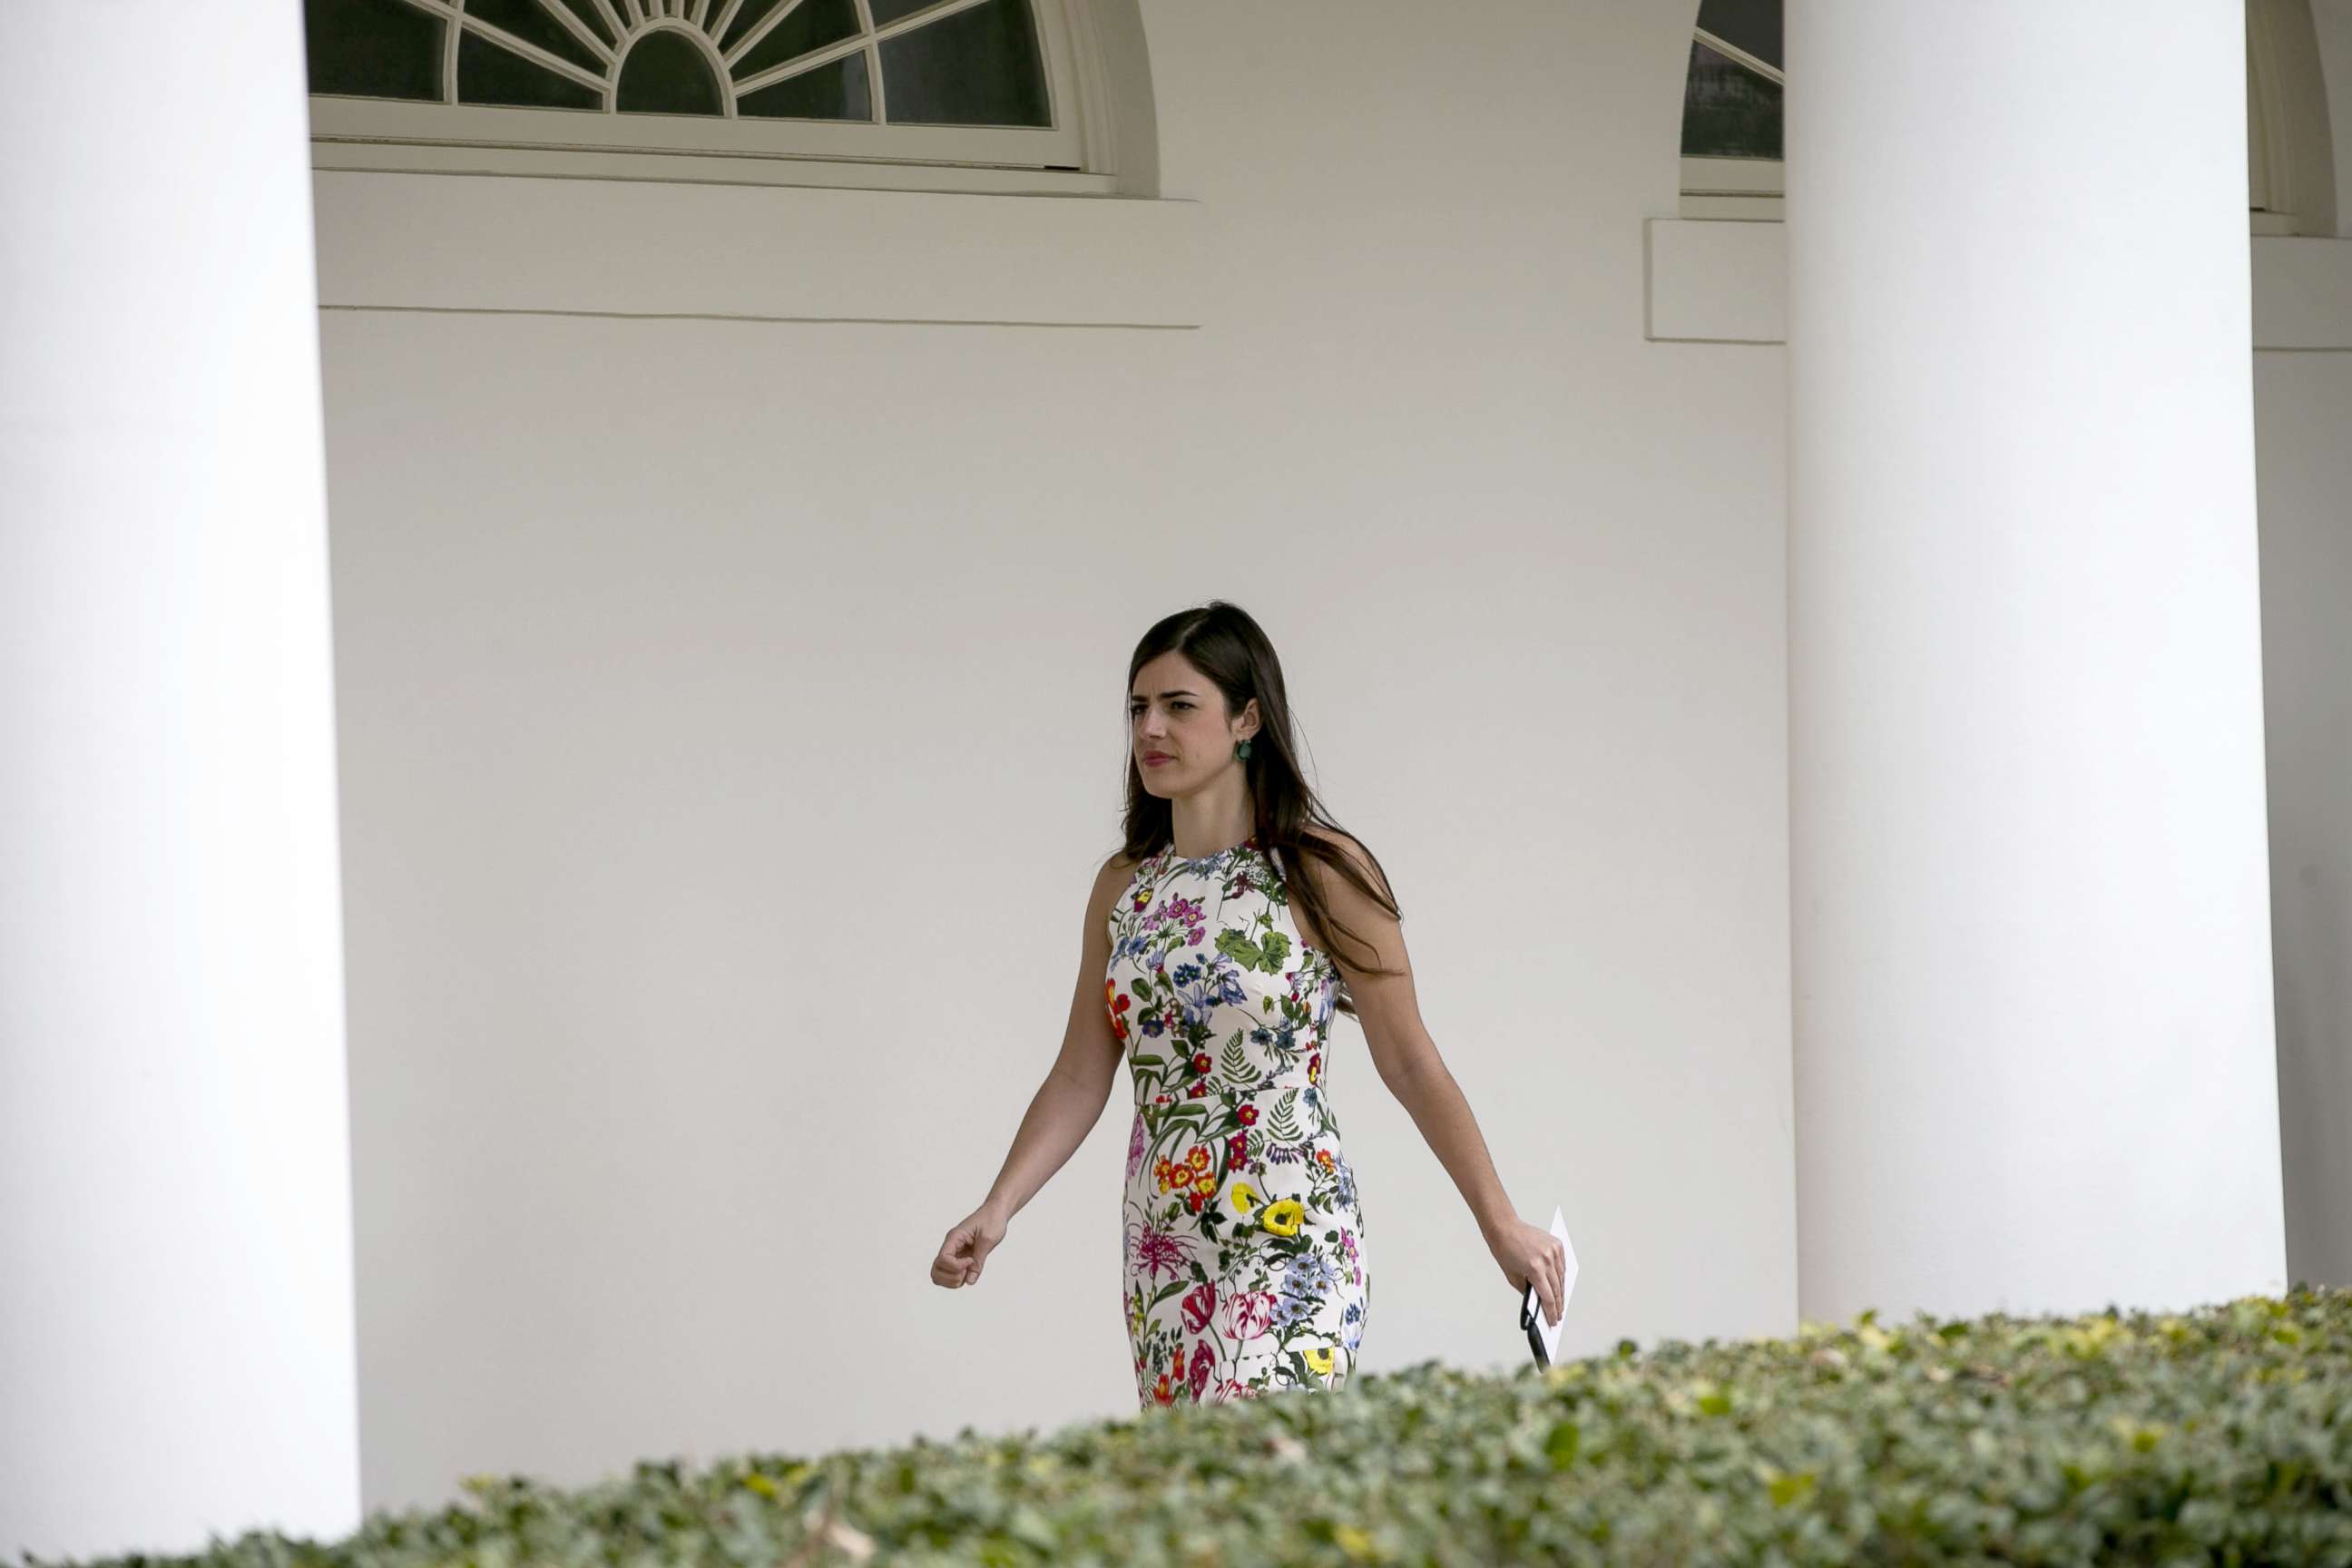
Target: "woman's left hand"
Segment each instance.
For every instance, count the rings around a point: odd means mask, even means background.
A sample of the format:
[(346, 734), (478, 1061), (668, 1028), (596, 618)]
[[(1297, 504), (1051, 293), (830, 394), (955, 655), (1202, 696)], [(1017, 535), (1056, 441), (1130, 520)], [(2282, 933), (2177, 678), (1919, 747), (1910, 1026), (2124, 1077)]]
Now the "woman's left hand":
[(1489, 1249), (1514, 1289), (1523, 1295), (1531, 1282), (1535, 1285), (1546, 1324), (1557, 1326), (1564, 1310), (1566, 1252), (1560, 1239), (1548, 1229), (1530, 1225), (1513, 1216), (1486, 1237)]

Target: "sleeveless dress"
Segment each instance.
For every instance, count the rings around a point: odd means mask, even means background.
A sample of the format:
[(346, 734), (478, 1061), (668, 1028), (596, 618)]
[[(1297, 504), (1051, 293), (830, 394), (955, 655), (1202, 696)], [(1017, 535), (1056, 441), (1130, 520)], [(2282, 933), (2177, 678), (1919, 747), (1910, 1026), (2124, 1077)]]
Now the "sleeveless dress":
[(1141, 1406), (1213, 1403), (1290, 1389), (1339, 1389), (1355, 1367), (1369, 1303), (1369, 1268), (1359, 1194), (1328, 1092), (1327, 1031), (1343, 980), (1329, 954), (1301, 942), (1280, 872), (1255, 837), (1213, 856), (1186, 860), (1170, 847), (1141, 863), (1112, 912), (1106, 1002), (1133, 1082), (1136, 1101), (1123, 1191), (1123, 1301)]

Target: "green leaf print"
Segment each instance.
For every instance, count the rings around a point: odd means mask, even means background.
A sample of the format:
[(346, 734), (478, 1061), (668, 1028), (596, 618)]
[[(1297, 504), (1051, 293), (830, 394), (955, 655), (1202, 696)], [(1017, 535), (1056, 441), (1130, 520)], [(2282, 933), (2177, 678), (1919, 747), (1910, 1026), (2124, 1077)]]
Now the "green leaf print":
[(1302, 1142), (1303, 1135), (1292, 1116), (1292, 1109), (1297, 1094), (1296, 1089), (1285, 1092), (1265, 1122), (1267, 1136), (1283, 1143)]
[(1227, 929), (1218, 931), (1213, 945), (1218, 952), (1233, 959), (1245, 968), (1263, 969), (1263, 954), (1258, 944), (1240, 929)]
[(1267, 931), (1255, 938), (1237, 928), (1219, 931), (1214, 942), (1217, 951), (1230, 957), (1245, 968), (1269, 973), (1282, 973), (1291, 950), (1289, 937), (1277, 929)]
[(1251, 1069), (1249, 1056), (1237, 1031), (1227, 1044), (1222, 1056), (1221, 1069), (1226, 1079), (1236, 1084), (1248, 1084), (1255, 1076)]

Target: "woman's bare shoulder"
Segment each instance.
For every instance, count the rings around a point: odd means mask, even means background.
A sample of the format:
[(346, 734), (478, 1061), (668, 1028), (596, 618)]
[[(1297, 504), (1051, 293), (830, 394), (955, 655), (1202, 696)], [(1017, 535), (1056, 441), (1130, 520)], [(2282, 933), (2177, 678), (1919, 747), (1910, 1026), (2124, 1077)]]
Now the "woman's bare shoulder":
[[(1311, 839), (1325, 852), (1351, 864), (1372, 886), (1386, 889), (1387, 882), (1370, 852), (1360, 841), (1345, 832), (1311, 826), (1302, 830), (1302, 837)], [(1330, 877), (1328, 867), (1313, 867), (1308, 873), (1315, 878), (1318, 891), (1325, 891), (1334, 881), (1345, 885), (1346, 879)], [(1350, 897), (1350, 890), (1339, 893), (1342, 898)]]
[(1131, 856), (1123, 848), (1109, 857), (1100, 864), (1095, 876), (1091, 891), (1093, 905), (1106, 910), (1130, 884), (1148, 857)]

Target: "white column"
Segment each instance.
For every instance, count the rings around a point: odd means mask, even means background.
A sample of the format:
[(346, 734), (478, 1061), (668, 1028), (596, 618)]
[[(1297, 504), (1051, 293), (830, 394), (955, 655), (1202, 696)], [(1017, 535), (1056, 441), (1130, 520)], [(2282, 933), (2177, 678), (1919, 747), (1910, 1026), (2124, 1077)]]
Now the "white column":
[(211, 1531), (344, 1535), (359, 1522), (352, 1241), (324, 485), (301, 7), (298, 0), (115, 0), (10, 8), (8, 91), (0, 94), (0, 1559), (199, 1551)]
[(1790, 823), (1801, 1315), (2029, 1312), (2181, 1306), (2286, 1287), (2269, 947), (2252, 435), (2242, 7), (2233, 0), (2151, 0), (2132, 8), (2029, 1), (1792, 0), (1787, 14)]

